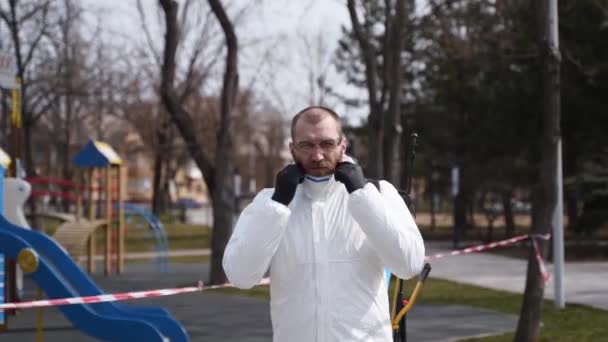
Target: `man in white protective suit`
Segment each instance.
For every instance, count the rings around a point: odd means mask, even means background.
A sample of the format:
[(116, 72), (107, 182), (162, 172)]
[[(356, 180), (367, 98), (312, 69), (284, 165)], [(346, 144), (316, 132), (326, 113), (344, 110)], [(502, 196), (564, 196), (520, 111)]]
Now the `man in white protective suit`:
[(292, 120), (290, 149), (296, 164), (289, 164), (277, 174), (275, 188), (262, 190), (242, 212), (224, 254), (223, 265), (228, 279), (239, 288), (248, 289), (260, 281), (270, 268), (271, 315), (274, 341), (287, 342), (392, 341), (385, 267), (401, 278), (407, 279), (419, 273), (423, 267), (425, 252), (423, 240), (412, 216), (395, 187), (386, 181), (380, 181), (379, 188), (366, 180), (360, 166), (353, 163), (345, 154), (347, 142), (343, 134), (339, 116), (329, 108), (313, 106), (300, 111)]

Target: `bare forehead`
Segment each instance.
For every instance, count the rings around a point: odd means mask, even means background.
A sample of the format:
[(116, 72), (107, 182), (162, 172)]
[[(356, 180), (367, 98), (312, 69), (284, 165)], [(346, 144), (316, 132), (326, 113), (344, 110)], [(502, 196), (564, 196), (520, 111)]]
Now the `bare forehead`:
[(322, 110), (316, 108), (302, 113), (298, 119), (293, 128), (292, 136), (293, 140), (315, 140), (336, 139), (340, 136), (341, 128), (341, 123), (328, 113)]

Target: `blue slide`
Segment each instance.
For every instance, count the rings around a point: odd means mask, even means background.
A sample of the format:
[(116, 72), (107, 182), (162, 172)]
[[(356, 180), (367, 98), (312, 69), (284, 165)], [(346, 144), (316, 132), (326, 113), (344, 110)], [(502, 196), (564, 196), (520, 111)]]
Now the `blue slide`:
[[(189, 341), (189, 337), (181, 324), (177, 321), (163, 308), (122, 305), (109, 302), (86, 305), (74, 305), (60, 306), (59, 308), (75, 327), (91, 337), (107, 341), (173, 341), (178, 342)], [(100, 295), (104, 294), (94, 283), (73, 261), (61, 246), (44, 234), (15, 226), (0, 215), (0, 250), (5, 256), (16, 260), (19, 252), (26, 248), (30, 248), (39, 254), (39, 265), (37, 270), (30, 275), (36, 283), (46, 294), (50, 298), (61, 298)]]

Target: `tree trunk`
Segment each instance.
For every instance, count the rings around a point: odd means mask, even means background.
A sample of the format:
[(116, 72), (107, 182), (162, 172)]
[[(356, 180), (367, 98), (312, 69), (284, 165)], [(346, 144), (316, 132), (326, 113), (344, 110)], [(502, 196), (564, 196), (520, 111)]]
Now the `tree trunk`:
[(456, 236), (454, 246), (456, 249), (460, 240), (466, 237), (467, 228), (468, 224), (467, 216), (468, 202), (464, 179), (465, 174), (464, 169), (461, 165), (459, 168), (459, 189), (458, 193), (454, 199), (453, 222)]
[[(66, 84), (65, 85), (68, 90), (68, 93), (65, 97), (65, 109), (66, 118), (64, 126), (64, 142), (62, 154), (62, 178), (68, 180), (72, 179), (71, 168), (70, 148), (72, 135), (71, 134), (73, 111), (73, 104), (71, 95), (69, 94), (72, 90), (71, 83), (70, 74), (68, 73), (65, 79)], [(69, 212), (70, 202), (69, 198), (63, 198), (61, 202), (64, 212)]]
[(579, 216), (578, 199), (576, 194), (573, 190), (569, 193), (567, 193), (566, 200), (566, 204), (568, 219), (568, 230), (572, 232), (576, 232), (579, 230), (577, 229)]
[[(557, 0), (547, 0), (537, 5), (539, 24), (540, 48), (542, 61), (543, 91), (542, 101), (543, 115), (543, 125), (541, 139), (541, 160), (539, 172), (541, 201), (538, 222), (532, 227), (535, 234), (545, 234), (551, 232), (553, 227), (553, 216), (557, 203), (557, 149), (560, 138), (560, 58), (557, 35)], [(538, 340), (540, 331), (541, 311), (544, 290), (544, 286), (532, 246), (529, 255), (526, 287), (515, 338), (519, 342), (530, 342)], [(539, 246), (544, 251), (544, 240), (537, 239)]]
[(219, 130), (217, 135), (216, 156), (213, 165), (206, 155), (193, 128), (192, 117), (181, 105), (176, 95), (174, 86), (176, 63), (175, 59), (179, 38), (179, 28), (177, 20), (177, 2), (173, 0), (159, 0), (165, 14), (166, 25), (165, 44), (162, 67), (161, 94), (163, 102), (172, 119), (186, 143), (190, 154), (202, 172), (212, 197), (214, 216), (214, 224), (211, 241), (212, 250), (210, 280), (211, 284), (225, 283), (227, 279), (222, 266), (222, 260), (225, 247), (231, 234), (232, 224), (232, 219), (234, 212), (234, 190), (232, 182), (233, 163), (232, 156), (233, 152), (232, 111), (238, 89), (238, 42), (233, 26), (219, 0), (209, 0), (210, 7), (221, 26), (225, 36), (227, 49), (225, 72), (222, 87)]
[(401, 113), (402, 69), (402, 60), (401, 56), (404, 49), (405, 41), (404, 36), (406, 9), (406, 0), (397, 0), (396, 3), (395, 15), (387, 17), (386, 32), (387, 36), (387, 45), (385, 48), (385, 73), (386, 77), (385, 82), (388, 83), (389, 95), (388, 114), (385, 119), (386, 121), (385, 125), (386, 129), (383, 141), (383, 162), (384, 178), (399, 188), (399, 162), (401, 139), (401, 135), (403, 131)]
[(163, 167), (165, 162), (164, 160), (162, 151), (159, 149), (155, 151), (154, 161), (153, 176), (153, 186), (152, 207), (152, 211), (154, 215), (159, 216), (162, 212), (161, 196), (162, 196), (161, 184), (163, 176)]
[(227, 281), (222, 265), (224, 251), (232, 232), (233, 215), (235, 214), (235, 194), (233, 180), (234, 163), (233, 158), (233, 144), (232, 113), (238, 90), (238, 41), (232, 24), (227, 16), (223, 7), (219, 0), (209, 0), (210, 6), (221, 26), (226, 40), (227, 52), (221, 99), (221, 118), (216, 151), (216, 187), (213, 192), (214, 228), (212, 235), (212, 248), (210, 281), (214, 284), (223, 283)]
[(348, 0), (347, 5), (354, 33), (362, 51), (363, 64), (365, 65), (365, 74), (369, 105), (368, 126), (368, 164), (366, 168), (366, 176), (370, 178), (380, 179), (384, 176), (383, 167), (383, 146), (384, 124), (382, 116), (383, 112), (383, 107), (381, 102), (378, 98), (379, 88), (377, 81), (378, 70), (376, 58), (376, 51), (370, 41), (372, 38), (367, 29), (364, 29), (359, 21), (356, 7), (355, 0)]
[(462, 191), (459, 191), (454, 200), (454, 237), (454, 249), (459, 248), (461, 240), (464, 238), (467, 221), (467, 208)]
[(514, 217), (513, 210), (511, 202), (511, 191), (509, 190), (501, 192), (501, 196), (503, 208), (503, 212), (505, 223), (505, 234), (506, 238), (512, 237), (514, 235), (515, 229)]
[(161, 113), (161, 121), (156, 131), (157, 143), (157, 148), (155, 152), (154, 161), (153, 187), (152, 208), (153, 213), (158, 216), (167, 208), (163, 208), (163, 181), (167, 176), (164, 172), (164, 165), (169, 162), (166, 157), (168, 157), (167, 143), (167, 132), (170, 127), (170, 118), (163, 110)]

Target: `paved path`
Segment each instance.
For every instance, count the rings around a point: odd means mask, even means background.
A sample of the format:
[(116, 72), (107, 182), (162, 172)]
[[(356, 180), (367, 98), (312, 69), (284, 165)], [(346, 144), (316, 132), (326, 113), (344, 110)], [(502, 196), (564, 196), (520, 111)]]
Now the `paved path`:
[[(142, 300), (137, 303), (166, 306), (185, 326), (193, 341), (238, 341), (253, 342), (270, 341), (272, 337), (268, 303), (260, 299), (221, 295), (216, 293), (203, 293)], [(408, 336), (411, 341), (455, 341), (476, 336), (491, 335), (514, 331), (517, 317), (487, 310), (463, 306), (426, 305), (419, 302), (408, 316)], [(523, 292), (525, 281), (526, 261), (518, 259), (483, 253), (443, 258), (433, 262), (433, 277), (518, 293)], [(171, 264), (170, 274), (159, 274), (154, 263), (132, 263), (127, 265), (127, 275), (107, 277), (94, 275), (95, 281), (108, 292), (118, 292), (192, 285), (198, 280), (207, 278), (208, 264)], [(568, 263), (566, 271), (566, 297), (568, 302), (581, 303), (608, 310), (608, 263)], [(45, 309), (45, 341), (94, 341), (73, 328), (56, 309)], [(0, 341), (36, 342), (35, 325), (36, 311), (23, 311), (18, 317), (12, 317), (8, 332), (0, 334)], [(427, 243), (427, 255), (448, 250), (447, 244)], [(547, 283), (546, 298), (553, 298), (553, 281)], [(179, 255), (192, 255), (192, 251), (184, 251)], [(142, 253), (138, 257), (147, 256)]]
[[(432, 263), (433, 269), (431, 273), (432, 277), (440, 278), (462, 283), (466, 283), (493, 289), (497, 289), (517, 293), (524, 293), (527, 264), (526, 260), (485, 253), (472, 254), (448, 257), (437, 260)], [(608, 310), (608, 262), (571, 262), (566, 264), (565, 284), (566, 302), (589, 305), (604, 310)], [(449, 250), (445, 244), (433, 243), (427, 243), (427, 255)], [(554, 283), (552, 277), (546, 285), (545, 298), (554, 299)], [(553, 264), (548, 264), (547, 269), (553, 276)]]
[[(184, 295), (138, 300), (137, 304), (152, 305), (161, 305), (167, 307), (186, 328), (193, 341), (216, 342), (233, 341), (254, 342), (271, 341), (272, 335), (268, 301), (259, 299), (205, 292)], [(454, 305), (447, 306), (418, 303), (408, 315), (408, 337), (410, 341), (423, 342), (432, 341), (445, 342), (478, 336), (498, 334), (513, 331), (516, 325), (516, 317), (483, 309)], [(197, 279), (206, 279), (208, 265), (194, 264), (172, 264), (169, 274), (159, 276), (152, 264), (128, 264), (127, 274), (120, 276), (104, 277), (100, 275), (94, 275), (94, 280), (108, 292), (117, 292), (181, 286), (193, 284)], [(44, 309), (45, 341), (71, 341), (86, 342), (94, 340), (73, 329), (57, 309)], [(36, 341), (35, 325), (36, 319), (36, 311), (24, 310), (16, 317), (12, 317), (8, 331), (0, 335), (0, 342), (7, 341), (32, 342)]]

